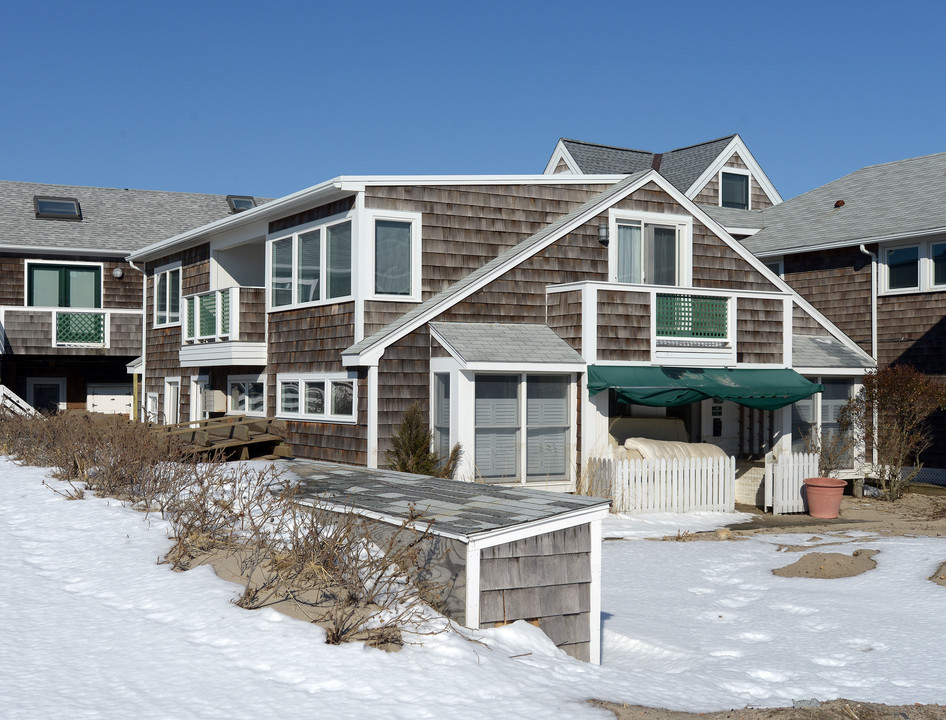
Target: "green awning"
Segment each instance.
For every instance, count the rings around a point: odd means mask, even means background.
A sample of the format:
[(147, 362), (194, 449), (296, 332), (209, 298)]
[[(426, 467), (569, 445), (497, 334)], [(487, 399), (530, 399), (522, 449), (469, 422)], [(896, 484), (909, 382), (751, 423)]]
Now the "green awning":
[(718, 398), (756, 409), (772, 410), (784, 407), (822, 391), (823, 385), (810, 382), (792, 369), (743, 369), (654, 367), (592, 365), (588, 369), (588, 388), (591, 395), (612, 388), (621, 399), (632, 403), (657, 407), (684, 405), (710, 398)]

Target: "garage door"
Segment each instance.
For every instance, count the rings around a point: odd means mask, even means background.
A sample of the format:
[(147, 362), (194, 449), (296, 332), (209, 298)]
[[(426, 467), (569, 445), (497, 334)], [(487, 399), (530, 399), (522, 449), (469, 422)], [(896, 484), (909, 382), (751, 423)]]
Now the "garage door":
[(112, 414), (125, 414), (130, 416), (133, 404), (133, 393), (131, 384), (88, 384), (87, 389), (87, 407), (89, 411)]

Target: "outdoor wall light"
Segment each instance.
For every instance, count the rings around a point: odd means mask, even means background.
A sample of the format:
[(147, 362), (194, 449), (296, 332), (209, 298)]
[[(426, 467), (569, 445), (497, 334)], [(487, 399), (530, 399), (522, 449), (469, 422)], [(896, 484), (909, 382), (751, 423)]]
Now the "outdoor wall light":
[(118, 267), (115, 267), (112, 272), (113, 277), (117, 279), (119, 279), (123, 277), (123, 272), (122, 268)]
[(609, 227), (607, 223), (602, 223), (598, 225), (598, 240), (601, 245), (608, 248), (609, 242)]

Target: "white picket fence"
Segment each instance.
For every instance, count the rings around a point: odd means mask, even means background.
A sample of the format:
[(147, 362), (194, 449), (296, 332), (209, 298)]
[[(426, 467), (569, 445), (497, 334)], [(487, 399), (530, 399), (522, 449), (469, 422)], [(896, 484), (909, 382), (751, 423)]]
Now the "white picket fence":
[(715, 511), (733, 513), (735, 500), (735, 457), (660, 460), (625, 460), (593, 459), (589, 462), (590, 488), (592, 494), (612, 497), (612, 512), (631, 513)]
[(819, 453), (787, 453), (779, 455), (777, 459), (770, 453), (766, 455), (765, 468), (765, 508), (771, 507), (774, 515), (805, 512), (803, 493), (804, 479), (818, 476)]

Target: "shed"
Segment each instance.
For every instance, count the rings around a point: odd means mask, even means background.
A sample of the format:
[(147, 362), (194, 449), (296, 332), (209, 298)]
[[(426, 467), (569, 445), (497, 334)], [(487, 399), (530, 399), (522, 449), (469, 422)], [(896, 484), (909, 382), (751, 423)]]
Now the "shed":
[(444, 544), (435, 561), (438, 577), (448, 581), (448, 595), (444, 598), (447, 616), (472, 629), (493, 627), (522, 619), (538, 625), (559, 648), (576, 659), (600, 663), (601, 520), (608, 515), (610, 500), (521, 488), (501, 487), (307, 460), (291, 460), (285, 465), (302, 480), (304, 501), (331, 511), (350, 511), (393, 525), (401, 525), (413, 509), (421, 514), (420, 521), (432, 522), (430, 533)]

